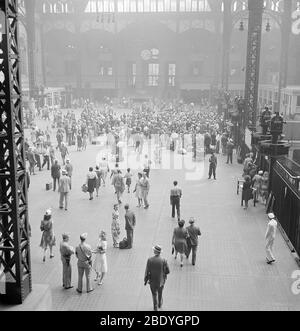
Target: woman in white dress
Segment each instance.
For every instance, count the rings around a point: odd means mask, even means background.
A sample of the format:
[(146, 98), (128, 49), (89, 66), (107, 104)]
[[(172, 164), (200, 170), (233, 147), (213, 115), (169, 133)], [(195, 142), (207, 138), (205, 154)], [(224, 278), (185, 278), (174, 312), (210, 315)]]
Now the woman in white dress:
[(107, 272), (107, 261), (106, 256), (107, 244), (106, 233), (102, 230), (99, 236), (99, 241), (96, 249), (92, 252), (96, 254), (93, 267), (96, 273), (96, 277), (95, 281), (98, 281), (98, 285), (102, 285), (103, 283), (103, 279), (105, 275)]
[(133, 192), (134, 193), (135, 193), (138, 200), (138, 206), (136, 207), (141, 207), (142, 205), (142, 199), (143, 199), (141, 183), (142, 181), (142, 177), (143, 177), (141, 173), (138, 173), (138, 178), (136, 182), (135, 188)]

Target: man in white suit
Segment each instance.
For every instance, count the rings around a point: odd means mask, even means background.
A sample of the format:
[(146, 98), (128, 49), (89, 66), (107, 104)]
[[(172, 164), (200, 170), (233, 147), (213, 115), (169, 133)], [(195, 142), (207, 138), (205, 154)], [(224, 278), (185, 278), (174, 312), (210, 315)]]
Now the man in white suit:
[(271, 263), (275, 262), (275, 258), (273, 252), (274, 241), (275, 239), (277, 227), (277, 222), (273, 213), (269, 213), (268, 216), (269, 220), (265, 236), (266, 240), (266, 259), (268, 264), (273, 264)]

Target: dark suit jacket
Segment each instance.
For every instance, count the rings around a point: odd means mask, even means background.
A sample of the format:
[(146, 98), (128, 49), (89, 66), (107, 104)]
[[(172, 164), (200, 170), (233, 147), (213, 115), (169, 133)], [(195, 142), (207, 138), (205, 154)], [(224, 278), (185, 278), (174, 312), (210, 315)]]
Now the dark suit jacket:
[(201, 234), (200, 229), (198, 227), (190, 225), (191, 226), (186, 227), (187, 230), (189, 235), (189, 241), (192, 246), (194, 246), (198, 245), (198, 236), (202, 235)]
[(169, 267), (167, 261), (159, 256), (154, 256), (150, 258), (149, 258), (147, 262), (145, 273), (144, 281), (145, 285), (148, 281), (150, 282), (150, 286), (155, 288), (159, 288), (164, 285), (168, 274), (170, 273)]
[(125, 229), (128, 230), (133, 230), (135, 225), (136, 225), (136, 220), (134, 212), (133, 212), (129, 210), (127, 210), (129, 211), (125, 213)]

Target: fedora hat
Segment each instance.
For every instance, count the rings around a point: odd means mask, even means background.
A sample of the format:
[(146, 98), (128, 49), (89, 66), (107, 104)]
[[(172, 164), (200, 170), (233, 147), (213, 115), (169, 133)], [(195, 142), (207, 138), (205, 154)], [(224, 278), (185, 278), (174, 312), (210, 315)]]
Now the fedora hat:
[(160, 254), (162, 250), (161, 246), (159, 245), (155, 245), (153, 248), (154, 253), (159, 253)]

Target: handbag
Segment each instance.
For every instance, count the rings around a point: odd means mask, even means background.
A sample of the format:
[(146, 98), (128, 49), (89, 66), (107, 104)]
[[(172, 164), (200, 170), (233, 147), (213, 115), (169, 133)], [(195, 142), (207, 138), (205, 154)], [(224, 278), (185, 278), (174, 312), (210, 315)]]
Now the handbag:
[(82, 188), (82, 192), (86, 193), (88, 190), (88, 188), (86, 184), (83, 184), (81, 188)]
[(91, 256), (89, 257), (83, 252), (85, 251), (83, 251), (81, 246), (79, 246), (84, 255), (86, 256), (88, 264), (91, 266), (92, 266), (92, 260)]

